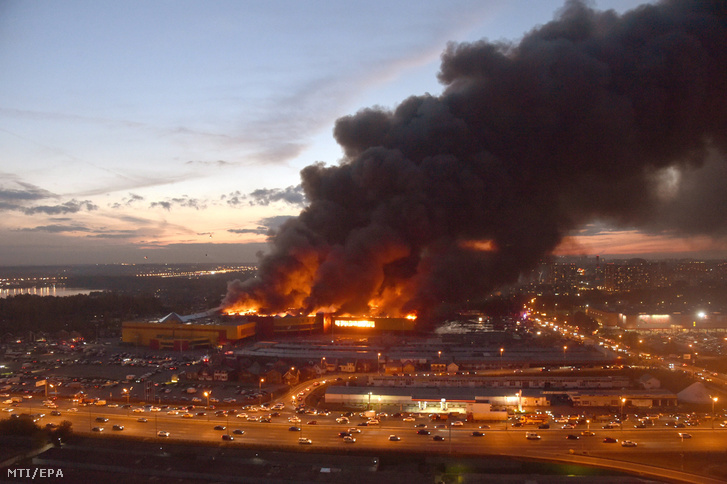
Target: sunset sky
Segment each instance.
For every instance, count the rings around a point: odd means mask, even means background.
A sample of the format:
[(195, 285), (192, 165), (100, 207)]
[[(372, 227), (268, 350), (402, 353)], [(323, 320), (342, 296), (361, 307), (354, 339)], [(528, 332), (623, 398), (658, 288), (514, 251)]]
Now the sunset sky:
[[(448, 42), (467, 42), (484, 38), (516, 42), (529, 30), (552, 19), (563, 2), (547, 0), (465, 0), (338, 2), (262, 1), (4, 1), (0, 1), (0, 204), (0, 265), (168, 262), (255, 262), (257, 252), (265, 249), (265, 234), (305, 206), (299, 173), (302, 168), (317, 162), (336, 164), (343, 156), (331, 133), (336, 119), (371, 106), (394, 107), (411, 95), (438, 94), (443, 90), (437, 79), (441, 55)], [(558, 252), (602, 255), (670, 253), (723, 256), (721, 243), (708, 238), (673, 239), (665, 235), (643, 234), (628, 227), (613, 228), (595, 221), (567, 239)], [(644, 2), (633, 0), (597, 0), (595, 7), (623, 12)]]

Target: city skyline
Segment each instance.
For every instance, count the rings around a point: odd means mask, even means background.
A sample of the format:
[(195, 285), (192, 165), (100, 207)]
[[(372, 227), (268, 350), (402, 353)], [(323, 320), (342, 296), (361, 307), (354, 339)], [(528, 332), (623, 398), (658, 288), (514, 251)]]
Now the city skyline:
[[(335, 120), (377, 105), (392, 110), (410, 96), (441, 95), (444, 88), (437, 78), (441, 56), (449, 42), (503, 41), (516, 44), (531, 30), (552, 20), (564, 5), (561, 1), (536, 2), (464, 1), (330, 6), (324, 4), (221, 2), (213, 4), (191, 1), (173, 4), (138, 2), (5, 2), (0, 8), (0, 60), (6, 68), (0, 80), (0, 139), (4, 147), (1, 184), (0, 265), (205, 262), (255, 262), (258, 252), (267, 251), (266, 235), (307, 206), (299, 170), (320, 162), (334, 167), (345, 155), (333, 136)], [(668, 256), (723, 257), (727, 251), (721, 235), (684, 235), (666, 230), (637, 228), (624, 221), (593, 221), (568, 235), (554, 253), (612, 256)], [(598, 0), (593, 7), (623, 13), (645, 2), (633, 0)], [(680, 173), (663, 185), (676, 191)]]

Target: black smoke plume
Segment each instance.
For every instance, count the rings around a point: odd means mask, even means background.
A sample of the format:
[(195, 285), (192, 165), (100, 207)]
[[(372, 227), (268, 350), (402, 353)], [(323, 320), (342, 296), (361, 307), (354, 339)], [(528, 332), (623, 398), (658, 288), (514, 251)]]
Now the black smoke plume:
[(376, 299), (377, 310), (391, 315), (417, 311), (422, 315), (444, 303), (456, 303), (482, 295), (517, 278), (553, 250), (570, 231), (596, 219), (647, 230), (720, 235), (727, 229), (725, 148), (727, 144), (727, 4), (720, 0), (672, 0), (644, 6), (620, 15), (612, 11), (596, 11), (577, 1), (568, 2), (551, 22), (528, 33), (518, 44), (480, 42), (448, 45), (443, 55), (439, 79), (446, 87), (441, 96), (411, 96), (394, 110), (366, 109), (338, 120), (333, 134), (345, 151), (345, 160), (337, 166), (312, 165), (302, 170), (302, 181), (309, 206), (271, 237), (272, 253), (263, 259), (256, 280), (231, 283), (223, 307), (255, 307), (267, 312), (326, 309), (352, 313), (369, 311), (369, 302)]

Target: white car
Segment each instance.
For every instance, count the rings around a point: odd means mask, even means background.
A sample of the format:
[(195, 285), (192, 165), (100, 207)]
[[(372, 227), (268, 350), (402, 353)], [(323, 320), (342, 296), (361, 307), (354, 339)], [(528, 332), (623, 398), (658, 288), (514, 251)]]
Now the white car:
[(621, 445), (621, 446), (626, 447), (636, 447), (637, 445), (637, 443), (633, 441), (629, 440), (622, 440)]
[(355, 443), (356, 441), (356, 439), (354, 437), (350, 436), (344, 436), (343, 438), (343, 442), (346, 443)]
[(450, 424), (453, 426), (462, 426), (465, 424), (461, 421), (455, 421)]
[(312, 444), (312, 443), (311, 439), (301, 437), (301, 438), (298, 439), (298, 443), (302, 445), (308, 445)]
[(416, 419), (413, 417), (404, 417), (402, 420), (405, 422), (414, 422)]
[(527, 432), (526, 435), (526, 439), (531, 440), (540, 440), (541, 438), (538, 433), (532, 432)]
[(678, 434), (680, 438), (685, 439), (690, 439), (692, 437), (691, 434), (687, 433), (683, 433), (681, 432)]
[(160, 437), (168, 437), (170, 436), (170, 432), (161, 430), (157, 432), (157, 436)]

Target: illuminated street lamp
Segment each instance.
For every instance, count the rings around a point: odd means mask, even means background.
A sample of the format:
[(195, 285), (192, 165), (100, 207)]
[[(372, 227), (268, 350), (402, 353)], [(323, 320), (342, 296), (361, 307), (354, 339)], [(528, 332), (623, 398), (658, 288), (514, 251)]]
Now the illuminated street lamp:
[(565, 366), (566, 361), (566, 357), (567, 345), (564, 345), (563, 348), (563, 360)]
[(381, 352), (377, 353), (377, 373), (380, 373), (380, 362)]
[(264, 378), (260, 378), (259, 383), (259, 405), (263, 404), (262, 403), (262, 395), (261, 388), (262, 390), (262, 385), (265, 381), (265, 379)]
[(503, 367), (502, 359), (504, 351), (504, 349), (502, 346), (500, 349), (500, 355), (501, 371)]
[(624, 405), (626, 401), (626, 398), (621, 398), (621, 416), (620, 420), (621, 426), (621, 430), (623, 430), (623, 424), (624, 416), (623, 411)]
[(718, 400), (718, 398), (719, 397), (715, 396), (713, 397), (712, 398), (712, 429), (714, 429), (715, 411), (715, 405)]
[(210, 404), (209, 400), (211, 392), (210, 391), (206, 391), (202, 394), (206, 397), (207, 403), (207, 407), (208, 409)]

